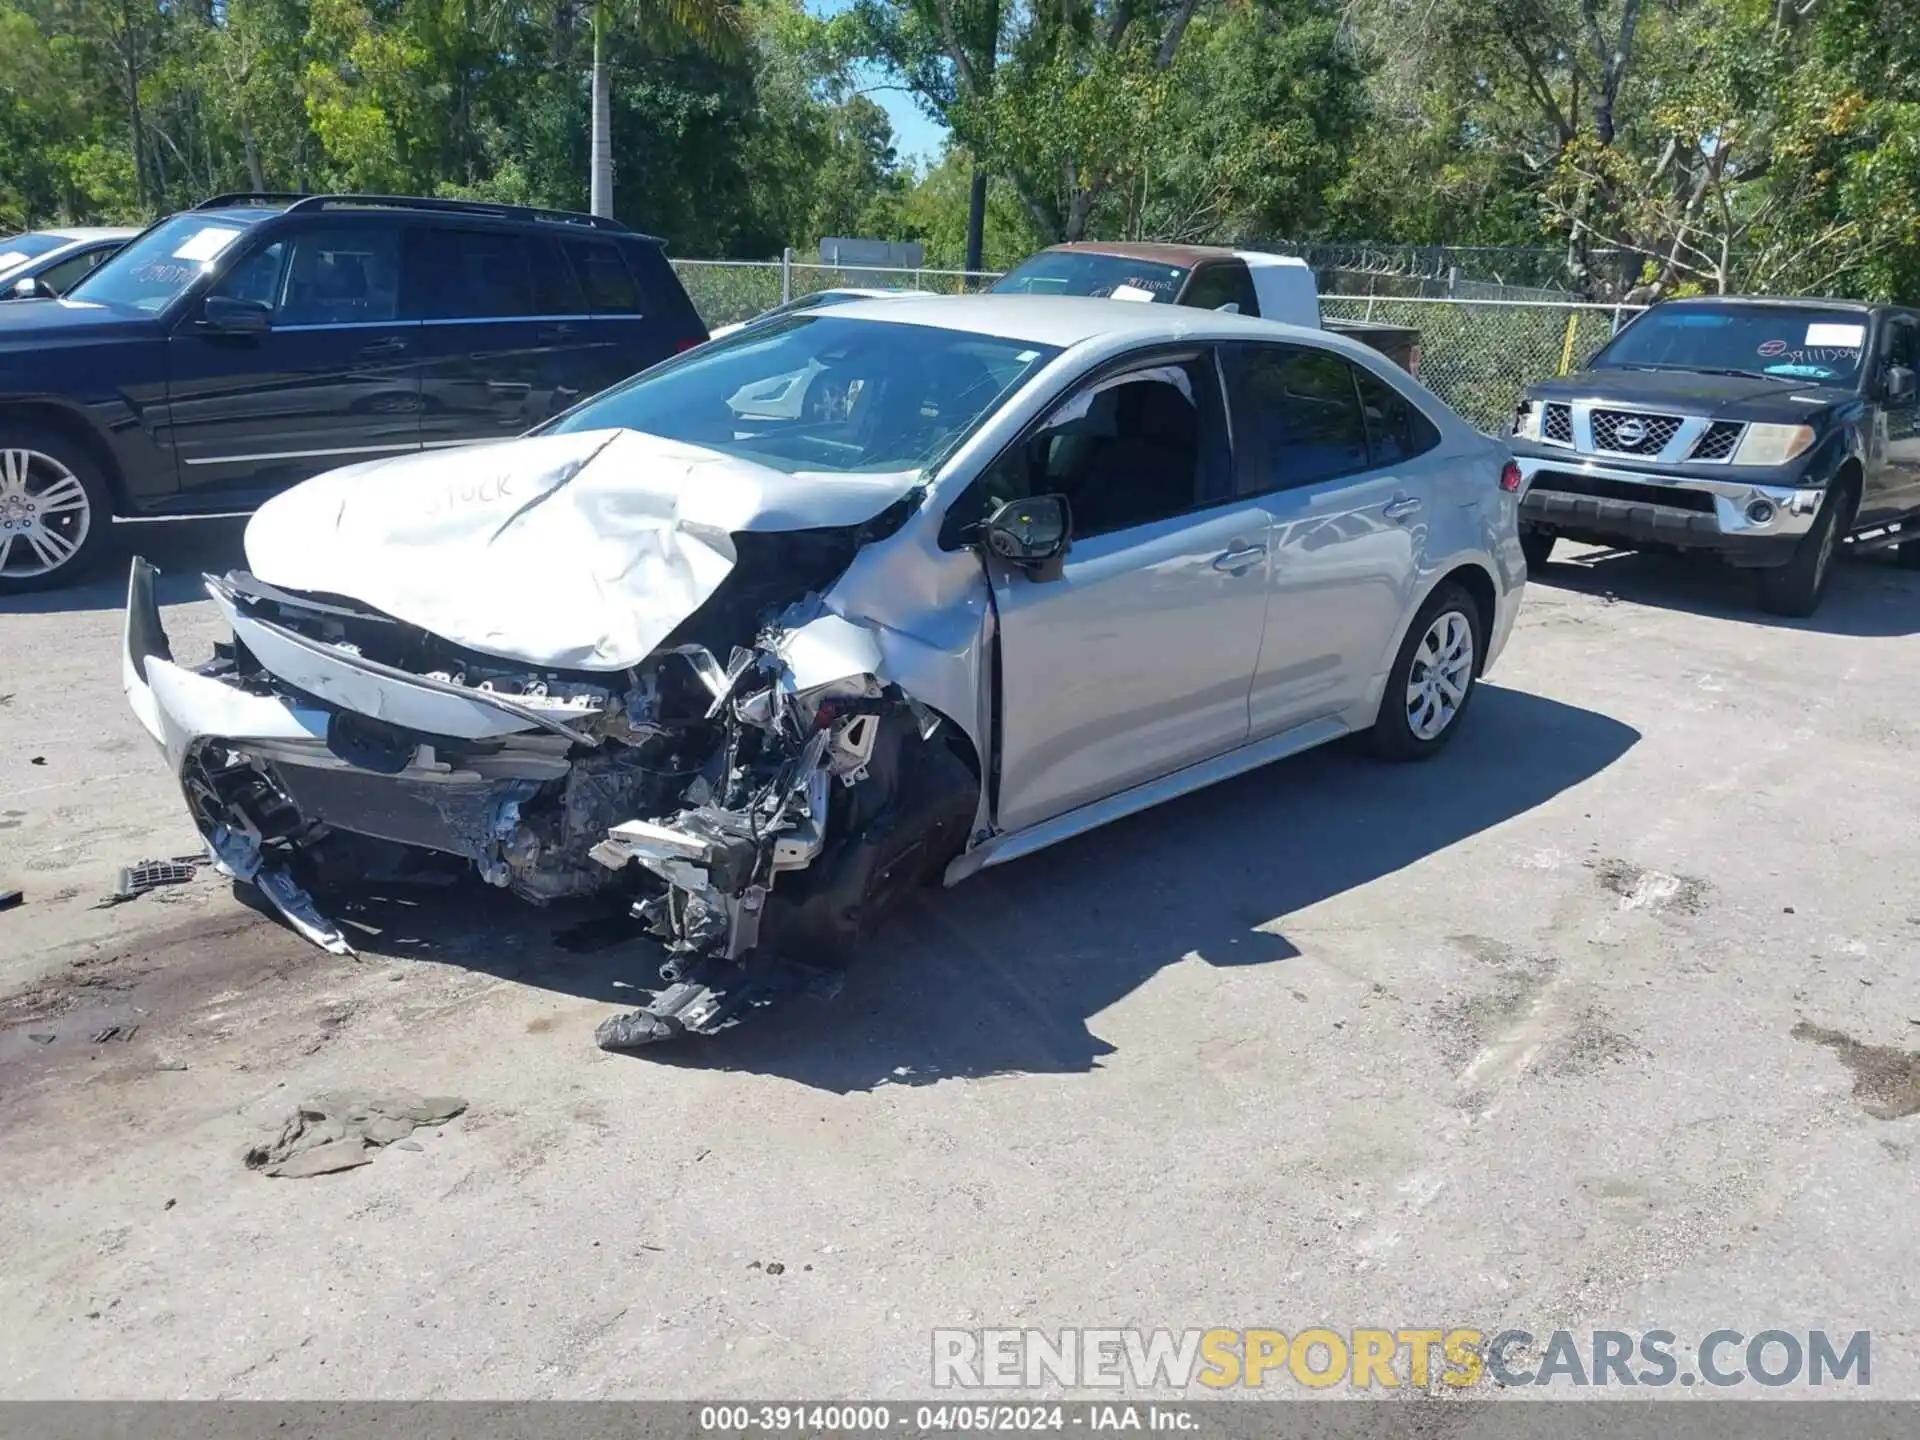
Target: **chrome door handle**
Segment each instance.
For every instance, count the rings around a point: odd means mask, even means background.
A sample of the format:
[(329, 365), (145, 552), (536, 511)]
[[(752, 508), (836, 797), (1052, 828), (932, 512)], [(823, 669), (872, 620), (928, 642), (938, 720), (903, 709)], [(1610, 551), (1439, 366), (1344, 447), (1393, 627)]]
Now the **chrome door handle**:
[(1213, 569), (1237, 576), (1253, 566), (1267, 553), (1264, 545), (1236, 545), (1212, 560)]
[(1421, 508), (1422, 502), (1418, 497), (1400, 496), (1386, 505), (1381, 513), (1387, 518), (1397, 520), (1413, 514)]

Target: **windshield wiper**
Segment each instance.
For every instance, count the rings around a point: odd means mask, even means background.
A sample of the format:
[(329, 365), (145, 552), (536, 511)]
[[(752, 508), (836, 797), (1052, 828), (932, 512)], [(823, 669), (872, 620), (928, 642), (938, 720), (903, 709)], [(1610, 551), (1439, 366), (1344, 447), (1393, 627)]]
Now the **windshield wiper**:
[(1687, 367), (1695, 373), (1765, 379), (1790, 383), (1793, 377), (1786, 377), (1764, 372), (1733, 368), (1695, 367)]

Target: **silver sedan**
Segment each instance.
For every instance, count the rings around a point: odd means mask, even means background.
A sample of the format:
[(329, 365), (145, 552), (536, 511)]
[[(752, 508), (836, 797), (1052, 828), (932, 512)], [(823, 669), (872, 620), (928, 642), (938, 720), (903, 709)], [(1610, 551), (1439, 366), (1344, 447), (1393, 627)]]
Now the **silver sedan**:
[(1512, 457), (1373, 351), (1324, 333), (1234, 316), (1097, 300), (986, 296), (861, 301), (752, 327), (633, 378), (517, 441), (364, 464), (318, 477), (263, 506), (246, 533), (247, 569), (206, 580), (236, 644), (198, 670), (171, 660), (143, 561), (133, 566), (124, 673), (129, 703), (162, 747), (214, 855), (317, 942), (344, 950), (325, 897), (381, 875), (451, 864), (540, 904), (613, 890), (627, 899), (660, 973), (650, 1004), (601, 1028), (614, 1050), (725, 1026), (848, 957), (894, 898), (928, 879), (950, 882), (1305, 748), (1357, 733), (1387, 758), (1422, 759), (1445, 747), (1512, 629), (1525, 581)]

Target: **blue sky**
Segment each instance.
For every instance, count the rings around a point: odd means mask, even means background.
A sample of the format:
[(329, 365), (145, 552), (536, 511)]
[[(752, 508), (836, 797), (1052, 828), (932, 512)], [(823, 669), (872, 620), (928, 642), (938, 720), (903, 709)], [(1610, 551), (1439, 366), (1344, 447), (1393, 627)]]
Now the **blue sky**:
[[(870, 97), (886, 111), (893, 127), (897, 150), (902, 160), (926, 166), (937, 160), (946, 140), (946, 129), (926, 116), (908, 93), (892, 86), (886, 73), (871, 67), (864, 67), (856, 73), (856, 81)], [(853, 0), (806, 0), (807, 10), (818, 15), (832, 15), (848, 9)]]

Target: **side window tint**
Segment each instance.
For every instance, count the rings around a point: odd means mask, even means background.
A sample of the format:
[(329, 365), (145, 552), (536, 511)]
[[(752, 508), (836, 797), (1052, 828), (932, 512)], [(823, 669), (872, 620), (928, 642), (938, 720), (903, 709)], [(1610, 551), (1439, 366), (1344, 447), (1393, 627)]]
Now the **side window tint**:
[(102, 252), (87, 253), (56, 263), (40, 273), (39, 279), (57, 294), (63, 294), (101, 262)]
[(1891, 331), (1891, 363), (1909, 368), (1916, 368), (1917, 357), (1920, 353), (1920, 346), (1916, 346), (1916, 340), (1920, 340), (1920, 326), (1910, 319), (1900, 318), (1893, 323)]
[(639, 314), (642, 309), (640, 293), (629, 268), (616, 243), (602, 241), (568, 240), (565, 246), (584, 287), (589, 307), (595, 314)]
[(553, 240), (542, 237), (531, 241), (533, 264), (533, 307), (536, 314), (547, 316), (577, 315), (586, 313), (589, 308), (580, 282), (560, 245)]
[(1244, 428), (1239, 488), (1248, 495), (1302, 486), (1369, 469), (1366, 429), (1351, 368), (1343, 358), (1323, 350), (1286, 346), (1239, 347), (1234, 411), (1237, 429)]
[(278, 318), (281, 324), (345, 324), (393, 321), (399, 314), (399, 232), (389, 227), (356, 225), (301, 231), (289, 239), (290, 253)]
[(410, 316), (426, 319), (518, 318), (533, 314), (531, 264), (526, 237), (510, 232), (429, 228), (411, 233), (408, 246), (408, 307)]
[(282, 269), (285, 253), (285, 242), (276, 241), (248, 257), (217, 283), (214, 293), (233, 298), (257, 302), (277, 311), (281, 296)]
[(1422, 413), (1393, 387), (1363, 367), (1354, 367), (1353, 372), (1357, 380), (1365, 419), (1371, 468), (1378, 468), (1406, 461), (1432, 448), (1439, 442), (1438, 432)]
[(1245, 308), (1237, 275), (1238, 266), (1215, 262), (1206, 266), (1197, 274), (1181, 302), (1184, 307), (1215, 310), (1225, 305), (1234, 304)]

